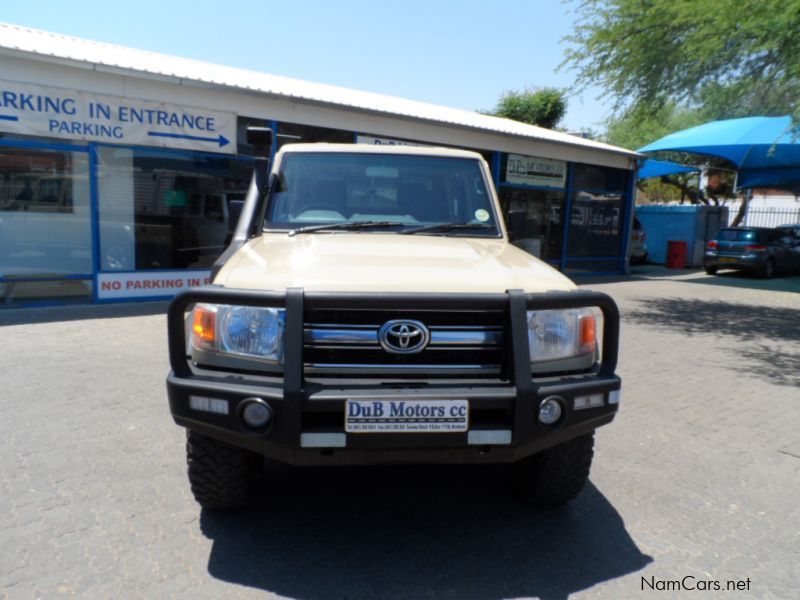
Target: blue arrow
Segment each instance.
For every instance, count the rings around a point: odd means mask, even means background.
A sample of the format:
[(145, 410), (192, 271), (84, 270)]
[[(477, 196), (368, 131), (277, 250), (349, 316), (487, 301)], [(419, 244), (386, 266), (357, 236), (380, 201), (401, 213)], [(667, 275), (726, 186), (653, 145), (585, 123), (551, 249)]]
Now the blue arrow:
[(199, 141), (215, 142), (219, 144), (219, 147), (223, 147), (231, 142), (222, 135), (216, 137), (206, 137), (183, 134), (170, 133), (164, 132), (148, 132), (148, 133), (149, 136), (173, 138), (178, 139), (185, 139)]
[(14, 121), (18, 121), (19, 117), (18, 116), (14, 116), (0, 115), (0, 120)]

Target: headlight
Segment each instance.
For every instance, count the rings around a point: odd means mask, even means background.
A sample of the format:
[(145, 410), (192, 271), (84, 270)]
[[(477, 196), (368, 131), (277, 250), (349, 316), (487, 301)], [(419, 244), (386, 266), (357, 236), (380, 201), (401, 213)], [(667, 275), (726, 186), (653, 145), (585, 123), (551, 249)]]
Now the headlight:
[[(533, 365), (551, 361), (559, 361), (579, 357), (590, 359), (589, 366), (594, 362), (596, 347), (596, 323), (593, 311), (587, 308), (578, 309), (527, 311), (528, 334), (530, 354), (530, 360)], [(571, 368), (567, 365), (562, 365), (565, 371)], [(574, 368), (582, 368), (578, 364)], [(555, 367), (551, 370), (561, 370)]]
[(192, 345), (200, 350), (226, 354), (282, 364), (283, 359), (285, 320), (285, 310), (281, 309), (243, 306), (199, 304), (194, 307), (192, 318)]

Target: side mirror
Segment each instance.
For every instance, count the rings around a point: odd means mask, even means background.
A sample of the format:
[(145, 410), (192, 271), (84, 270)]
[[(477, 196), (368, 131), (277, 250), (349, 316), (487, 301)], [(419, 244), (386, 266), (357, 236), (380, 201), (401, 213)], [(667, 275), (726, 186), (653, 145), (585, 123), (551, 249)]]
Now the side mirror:
[(525, 217), (525, 212), (521, 211), (510, 211), (507, 215), (506, 221), (509, 237), (511, 241), (515, 241), (524, 237)]
[(246, 140), (248, 144), (253, 147), (254, 156), (257, 156), (269, 158), (271, 153), (273, 137), (273, 133), (271, 129), (267, 127), (248, 126), (246, 132)]

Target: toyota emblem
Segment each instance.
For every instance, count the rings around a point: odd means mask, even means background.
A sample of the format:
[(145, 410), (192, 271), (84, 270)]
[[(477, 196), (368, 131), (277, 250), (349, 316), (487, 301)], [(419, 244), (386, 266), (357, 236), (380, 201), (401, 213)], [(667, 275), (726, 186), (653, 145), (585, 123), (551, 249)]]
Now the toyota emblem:
[(378, 333), (379, 344), (387, 352), (395, 354), (410, 354), (422, 352), (427, 346), (430, 340), (430, 333), (427, 327), (419, 321), (407, 320), (392, 320), (383, 324)]

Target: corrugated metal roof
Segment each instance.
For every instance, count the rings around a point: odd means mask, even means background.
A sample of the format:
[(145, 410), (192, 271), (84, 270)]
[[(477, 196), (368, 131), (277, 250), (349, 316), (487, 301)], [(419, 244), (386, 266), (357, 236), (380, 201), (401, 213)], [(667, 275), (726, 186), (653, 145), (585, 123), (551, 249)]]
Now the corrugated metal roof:
[(296, 79), (109, 44), (4, 23), (0, 23), (0, 49), (33, 54), (46, 58), (73, 61), (134, 72), (145, 77), (149, 75), (176, 79), (180, 83), (199, 82), (204, 84), (350, 108), (482, 130), (490, 132), (605, 151), (637, 157), (636, 153), (624, 149), (560, 132), (460, 109)]

